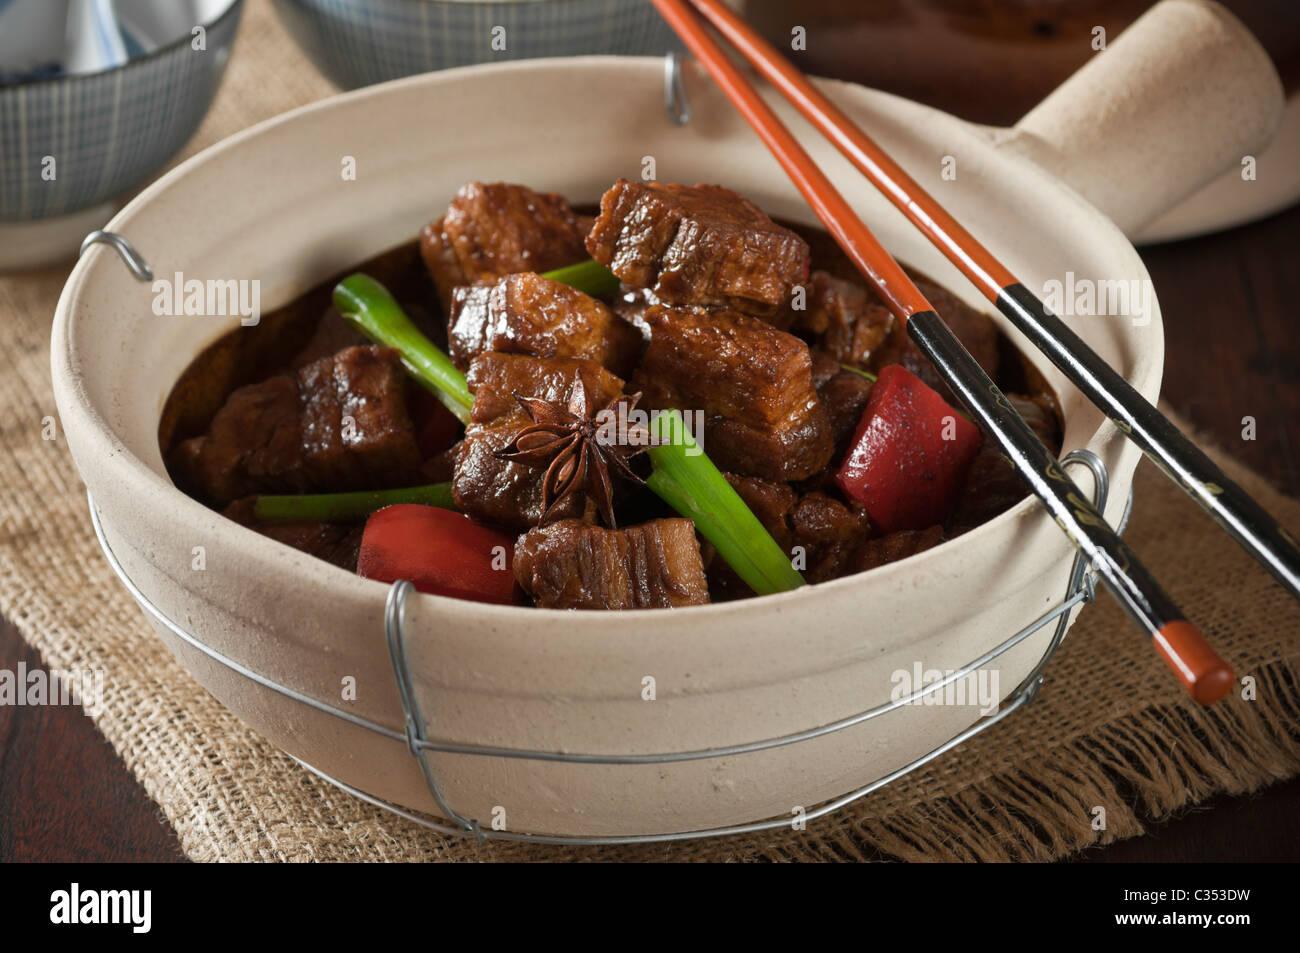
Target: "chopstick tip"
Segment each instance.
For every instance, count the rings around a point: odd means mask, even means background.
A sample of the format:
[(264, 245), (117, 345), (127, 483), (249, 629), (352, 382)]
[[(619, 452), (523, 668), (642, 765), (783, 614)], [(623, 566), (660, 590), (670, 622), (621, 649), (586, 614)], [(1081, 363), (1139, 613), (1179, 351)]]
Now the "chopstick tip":
[(1177, 620), (1165, 624), (1153, 637), (1155, 646), (1167, 665), (1180, 679), (1195, 701), (1203, 705), (1210, 705), (1224, 698), (1230, 691), (1235, 681), (1233, 670), (1212, 648), (1193, 624), (1185, 620)]

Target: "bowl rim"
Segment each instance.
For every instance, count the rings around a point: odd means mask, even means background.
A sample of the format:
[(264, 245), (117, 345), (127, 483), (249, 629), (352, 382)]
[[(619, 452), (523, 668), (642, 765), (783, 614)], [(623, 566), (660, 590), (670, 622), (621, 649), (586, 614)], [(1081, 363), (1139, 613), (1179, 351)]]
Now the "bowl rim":
[[(89, 82), (118, 73), (166, 56), (191, 42), (192, 34), (179, 37), (146, 53), (109, 68), (92, 72), (60, 75), (10, 84), (0, 84), (0, 97), (12, 90), (27, 90), (67, 83)], [(242, 8), (244, 0), (227, 0), (228, 6), (216, 16), (207, 21), (194, 25), (203, 27), (205, 31), (216, 27)]]
[[(612, 67), (662, 67), (663, 56), (624, 56), (600, 54), (576, 57), (543, 57), (471, 65), (417, 74), (338, 93), (295, 108), (238, 131), (186, 159), (142, 190), (103, 227), (113, 231), (192, 171), (237, 149), (247, 140), (343, 102), (385, 97), (393, 89), (493, 72)], [(73, 301), (81, 299), (91, 266), (102, 255), (117, 255), (111, 249), (96, 245), (74, 265), (62, 291), (53, 321), (51, 358), (56, 397), (62, 391), (89, 426), (85, 430), (102, 462), (110, 459), (124, 484), (153, 480), (157, 491), (171, 494), (183, 511), (193, 519), (222, 515), (182, 491), (122, 442), (87, 395), (73, 367)], [(1009, 522), (1030, 517), (1038, 502), (1032, 493), (1004, 512), (956, 538), (875, 569), (779, 593), (674, 609), (672, 620), (690, 624), (744, 611), (799, 611), (807, 601), (826, 593), (863, 585), (867, 581), (882, 583), (942, 556), (969, 556), (976, 544)], [(391, 585), (363, 577), (269, 538), (224, 517), (216, 525), (244, 548), (270, 547), (293, 573), (324, 571), (338, 593), (357, 585), (356, 595), (383, 604)], [(570, 619), (574, 628), (611, 623), (607, 610), (573, 610), (487, 604), (417, 591), (435, 612), (480, 612), (487, 620), (505, 623), (558, 618)], [(1146, 274), (1140, 258), (1120, 229), (1067, 184), (1022, 156), (996, 149), (1000, 161), (1014, 164), (1021, 173), (1039, 178), (1078, 213), (1125, 245)], [(989, 143), (986, 128), (903, 97), (844, 81), (815, 78), (832, 89), (866, 90), (872, 97), (884, 97), (961, 127)], [(1158, 331), (1149, 383), (1135, 382), (1140, 392), (1153, 401), (1163, 373), (1164, 333), (1158, 302), (1148, 330)], [(1072, 449), (1095, 449), (1096, 444), (1123, 438), (1117, 427), (1103, 415), (1098, 427), (1077, 447), (1063, 447), (1060, 456)], [(628, 625), (666, 618), (660, 609), (620, 610), (617, 620)], [(106, 526), (113, 527), (113, 520), (101, 514)], [(1042, 510), (1037, 516), (1050, 519)]]

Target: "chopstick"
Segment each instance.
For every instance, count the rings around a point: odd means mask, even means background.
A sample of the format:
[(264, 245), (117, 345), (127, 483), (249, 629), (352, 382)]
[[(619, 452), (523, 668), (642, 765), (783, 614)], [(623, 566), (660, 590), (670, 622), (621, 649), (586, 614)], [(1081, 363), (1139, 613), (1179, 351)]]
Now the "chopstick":
[(987, 434), (991, 435), (1069, 538), (1094, 565), (1106, 587), (1147, 634), (1157, 652), (1197, 701), (1207, 705), (1224, 696), (1232, 686), (1234, 675), (1104, 519), (935, 312), (929, 302), (856, 214), (714, 39), (684, 0), (652, 0), (659, 12), (708, 71), (759, 136), (854, 264), (868, 277), (911, 337)]
[(690, 0), (700, 13), (882, 192), (1092, 403), (1104, 412), (1148, 456), (1278, 580), (1293, 596), (1300, 597), (1300, 547), (1283, 527), (1076, 334), (990, 252), (797, 69), (720, 0)]

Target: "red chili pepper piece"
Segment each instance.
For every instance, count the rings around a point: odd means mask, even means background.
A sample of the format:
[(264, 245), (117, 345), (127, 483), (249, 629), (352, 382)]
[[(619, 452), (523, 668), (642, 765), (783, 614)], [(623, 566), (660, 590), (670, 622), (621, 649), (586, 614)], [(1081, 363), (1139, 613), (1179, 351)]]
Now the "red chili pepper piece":
[(477, 524), (459, 512), (417, 504), (400, 504), (382, 508), (369, 516), (362, 537), (357, 569), (360, 576), (390, 583), (404, 578), (422, 592), (481, 602), (515, 604), (520, 598), (512, 567), (514, 537)]
[(981, 445), (980, 430), (950, 407), (938, 394), (901, 365), (889, 365), (879, 372), (851, 445), (836, 475), (842, 491), (865, 508), (874, 524), (886, 532), (921, 529), (946, 522), (956, 501), (968, 464)]

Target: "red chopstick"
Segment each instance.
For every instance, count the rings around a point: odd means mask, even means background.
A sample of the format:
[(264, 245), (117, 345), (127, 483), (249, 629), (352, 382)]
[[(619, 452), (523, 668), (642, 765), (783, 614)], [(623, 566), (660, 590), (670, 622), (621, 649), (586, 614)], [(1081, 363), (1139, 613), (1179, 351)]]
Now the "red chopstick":
[(1002, 289), (1017, 279), (924, 189), (844, 113), (819, 91), (800, 71), (720, 0), (689, 0), (700, 13), (833, 144), (963, 272), (986, 296), (995, 301)]
[(922, 293), (859, 218), (799, 143), (712, 37), (684, 0), (652, 0), (659, 12), (704, 66), (773, 154), (833, 236), (863, 274), (868, 277), (915, 342), (982, 427), (994, 439), (1057, 522), (1098, 571), (1107, 588), (1150, 637), (1153, 646), (1196, 700), (1207, 705), (1223, 697), (1232, 688), (1233, 674), (1095, 508), (943, 322)]
[(720, 0), (690, 0), (721, 34), (870, 180), (990, 301), (1098, 407), (1272, 574), (1293, 596), (1300, 597), (1300, 546), (1282, 526), (1083, 341), (864, 132), (797, 69)]

